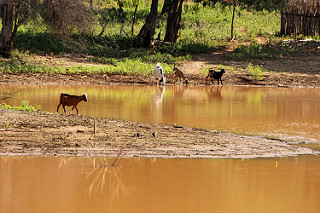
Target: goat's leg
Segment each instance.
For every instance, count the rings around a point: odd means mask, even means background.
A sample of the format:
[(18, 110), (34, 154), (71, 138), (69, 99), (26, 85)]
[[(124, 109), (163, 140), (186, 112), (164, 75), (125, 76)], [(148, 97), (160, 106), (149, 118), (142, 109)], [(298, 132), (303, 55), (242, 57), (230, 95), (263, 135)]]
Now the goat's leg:
[(173, 83), (178, 83), (179, 78), (180, 80), (179, 76), (175, 76), (175, 82)]
[(223, 85), (222, 80), (220, 77), (221, 85)]
[(78, 114), (79, 114), (78, 111), (77, 107), (75, 106), (74, 108), (76, 109), (77, 113)]
[(75, 107), (74, 105), (70, 113), (71, 115), (71, 113)]
[(214, 85), (215, 85), (214, 80), (214, 78), (212, 78), (211, 81), (213, 84)]
[(207, 82), (209, 75), (208, 75), (205, 80), (205, 84), (207, 84)]
[(59, 104), (57, 108), (57, 113), (58, 111), (61, 104)]
[(158, 79), (154, 73), (153, 79), (153, 83), (159, 84), (157, 83), (158, 81)]
[(62, 105), (65, 113), (66, 113), (65, 105)]

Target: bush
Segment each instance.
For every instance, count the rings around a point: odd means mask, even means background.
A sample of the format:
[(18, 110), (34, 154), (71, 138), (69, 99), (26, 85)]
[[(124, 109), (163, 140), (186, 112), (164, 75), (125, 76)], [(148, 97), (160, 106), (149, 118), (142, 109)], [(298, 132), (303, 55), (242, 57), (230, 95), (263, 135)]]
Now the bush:
[(262, 66), (256, 65), (258, 66), (253, 66), (250, 62), (247, 68), (248, 73), (252, 76), (253, 76), (255, 80), (262, 80), (263, 75), (264, 77), (263, 70)]

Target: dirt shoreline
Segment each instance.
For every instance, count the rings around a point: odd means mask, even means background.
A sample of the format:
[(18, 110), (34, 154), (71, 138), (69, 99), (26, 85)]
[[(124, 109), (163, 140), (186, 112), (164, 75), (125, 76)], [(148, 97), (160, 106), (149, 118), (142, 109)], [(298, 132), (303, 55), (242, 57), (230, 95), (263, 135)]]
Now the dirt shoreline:
[(116, 157), (119, 153), (123, 157), (149, 157), (172, 158), (239, 158), (278, 157), (302, 155), (310, 155), (319, 154), (317, 151), (307, 148), (291, 145), (284, 141), (274, 140), (258, 137), (244, 136), (201, 129), (159, 124), (151, 124), (134, 122), (88, 116), (50, 113), (46, 112), (27, 112), (8, 110), (0, 110), (0, 155), (5, 156), (36, 155), (51, 156), (49, 155), (62, 156), (101, 156)]

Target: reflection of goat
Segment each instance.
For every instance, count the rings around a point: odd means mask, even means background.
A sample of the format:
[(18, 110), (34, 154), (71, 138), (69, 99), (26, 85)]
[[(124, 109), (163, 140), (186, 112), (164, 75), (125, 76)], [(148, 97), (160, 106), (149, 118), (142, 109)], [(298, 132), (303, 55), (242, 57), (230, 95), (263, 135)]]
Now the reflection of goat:
[(158, 81), (157, 82), (157, 84), (165, 84), (165, 80), (162, 67), (161, 68), (160, 63), (157, 63), (153, 71), (154, 76), (154, 80)]
[(220, 87), (220, 86), (218, 87), (205, 87), (205, 90), (207, 94), (208, 100), (208, 101), (212, 102), (210, 101), (221, 101), (222, 99), (222, 88), (224, 87)]
[(88, 95), (84, 94), (81, 96), (72, 95), (61, 93), (60, 97), (60, 101), (58, 106), (57, 109), (57, 113), (61, 104), (62, 105), (65, 113), (66, 113), (65, 105), (66, 106), (73, 106), (72, 111), (75, 107), (78, 115), (78, 111), (77, 106), (79, 102), (83, 100), (83, 101), (87, 102), (87, 96)]
[(173, 81), (174, 83), (178, 81), (178, 80), (180, 81), (184, 80), (184, 82), (187, 86), (188, 82), (188, 79), (186, 78), (185, 77), (182, 71), (174, 66), (176, 65), (174, 63), (173, 74)]
[(218, 82), (218, 86), (219, 84), (219, 79), (220, 81), (223, 86), (222, 79), (221, 79), (224, 72), (225, 74), (225, 70), (223, 69), (222, 68), (220, 72), (215, 71), (211, 68), (210, 67), (209, 72), (206, 78), (206, 85), (209, 78), (211, 82), (214, 83), (214, 79), (216, 79)]
[(157, 86), (155, 89), (155, 94), (153, 96), (153, 102), (155, 106), (156, 109), (160, 108), (162, 106), (164, 91), (165, 93), (165, 86)]

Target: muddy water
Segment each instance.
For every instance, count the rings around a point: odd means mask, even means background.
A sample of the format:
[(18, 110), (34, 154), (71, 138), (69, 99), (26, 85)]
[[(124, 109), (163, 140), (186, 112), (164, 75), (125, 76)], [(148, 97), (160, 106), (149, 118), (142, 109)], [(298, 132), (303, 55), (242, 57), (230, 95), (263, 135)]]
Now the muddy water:
[[(78, 107), (81, 114), (110, 117), (143, 122), (153, 122), (173, 124), (225, 131), (241, 134), (250, 134), (285, 139), (295, 141), (320, 142), (320, 89), (284, 88), (260, 88), (238, 87), (202, 87), (168, 86), (164, 87), (158, 86), (46, 86), (24, 86), (12, 85), (10, 86), (0, 86), (0, 91), (12, 92), (19, 91), (6, 101), (10, 104), (20, 105), (22, 100), (29, 100), (31, 104), (35, 106), (40, 105), (42, 110), (56, 112), (60, 92), (79, 94), (87, 93), (89, 99), (88, 103), (81, 102)], [(62, 107), (59, 112), (63, 112)], [(70, 111), (71, 107), (66, 109)]]
[[(243, 160), (229, 159), (123, 159), (114, 168), (96, 167), (105, 164), (105, 159), (93, 158), (15, 157), (0, 157), (0, 212), (7, 213), (23, 212), (28, 213), (52, 213), (56, 212), (65, 213), (85, 213), (89, 212), (102, 213), (114, 213), (129, 212), (134, 213), (155, 212), (169, 212), (182, 213), (193, 212), (264, 213), (279, 213), (285, 212), (296, 213), (301, 212), (316, 213), (320, 212), (320, 165), (319, 156), (309, 157)], [(108, 162), (113, 162), (109, 158)]]

